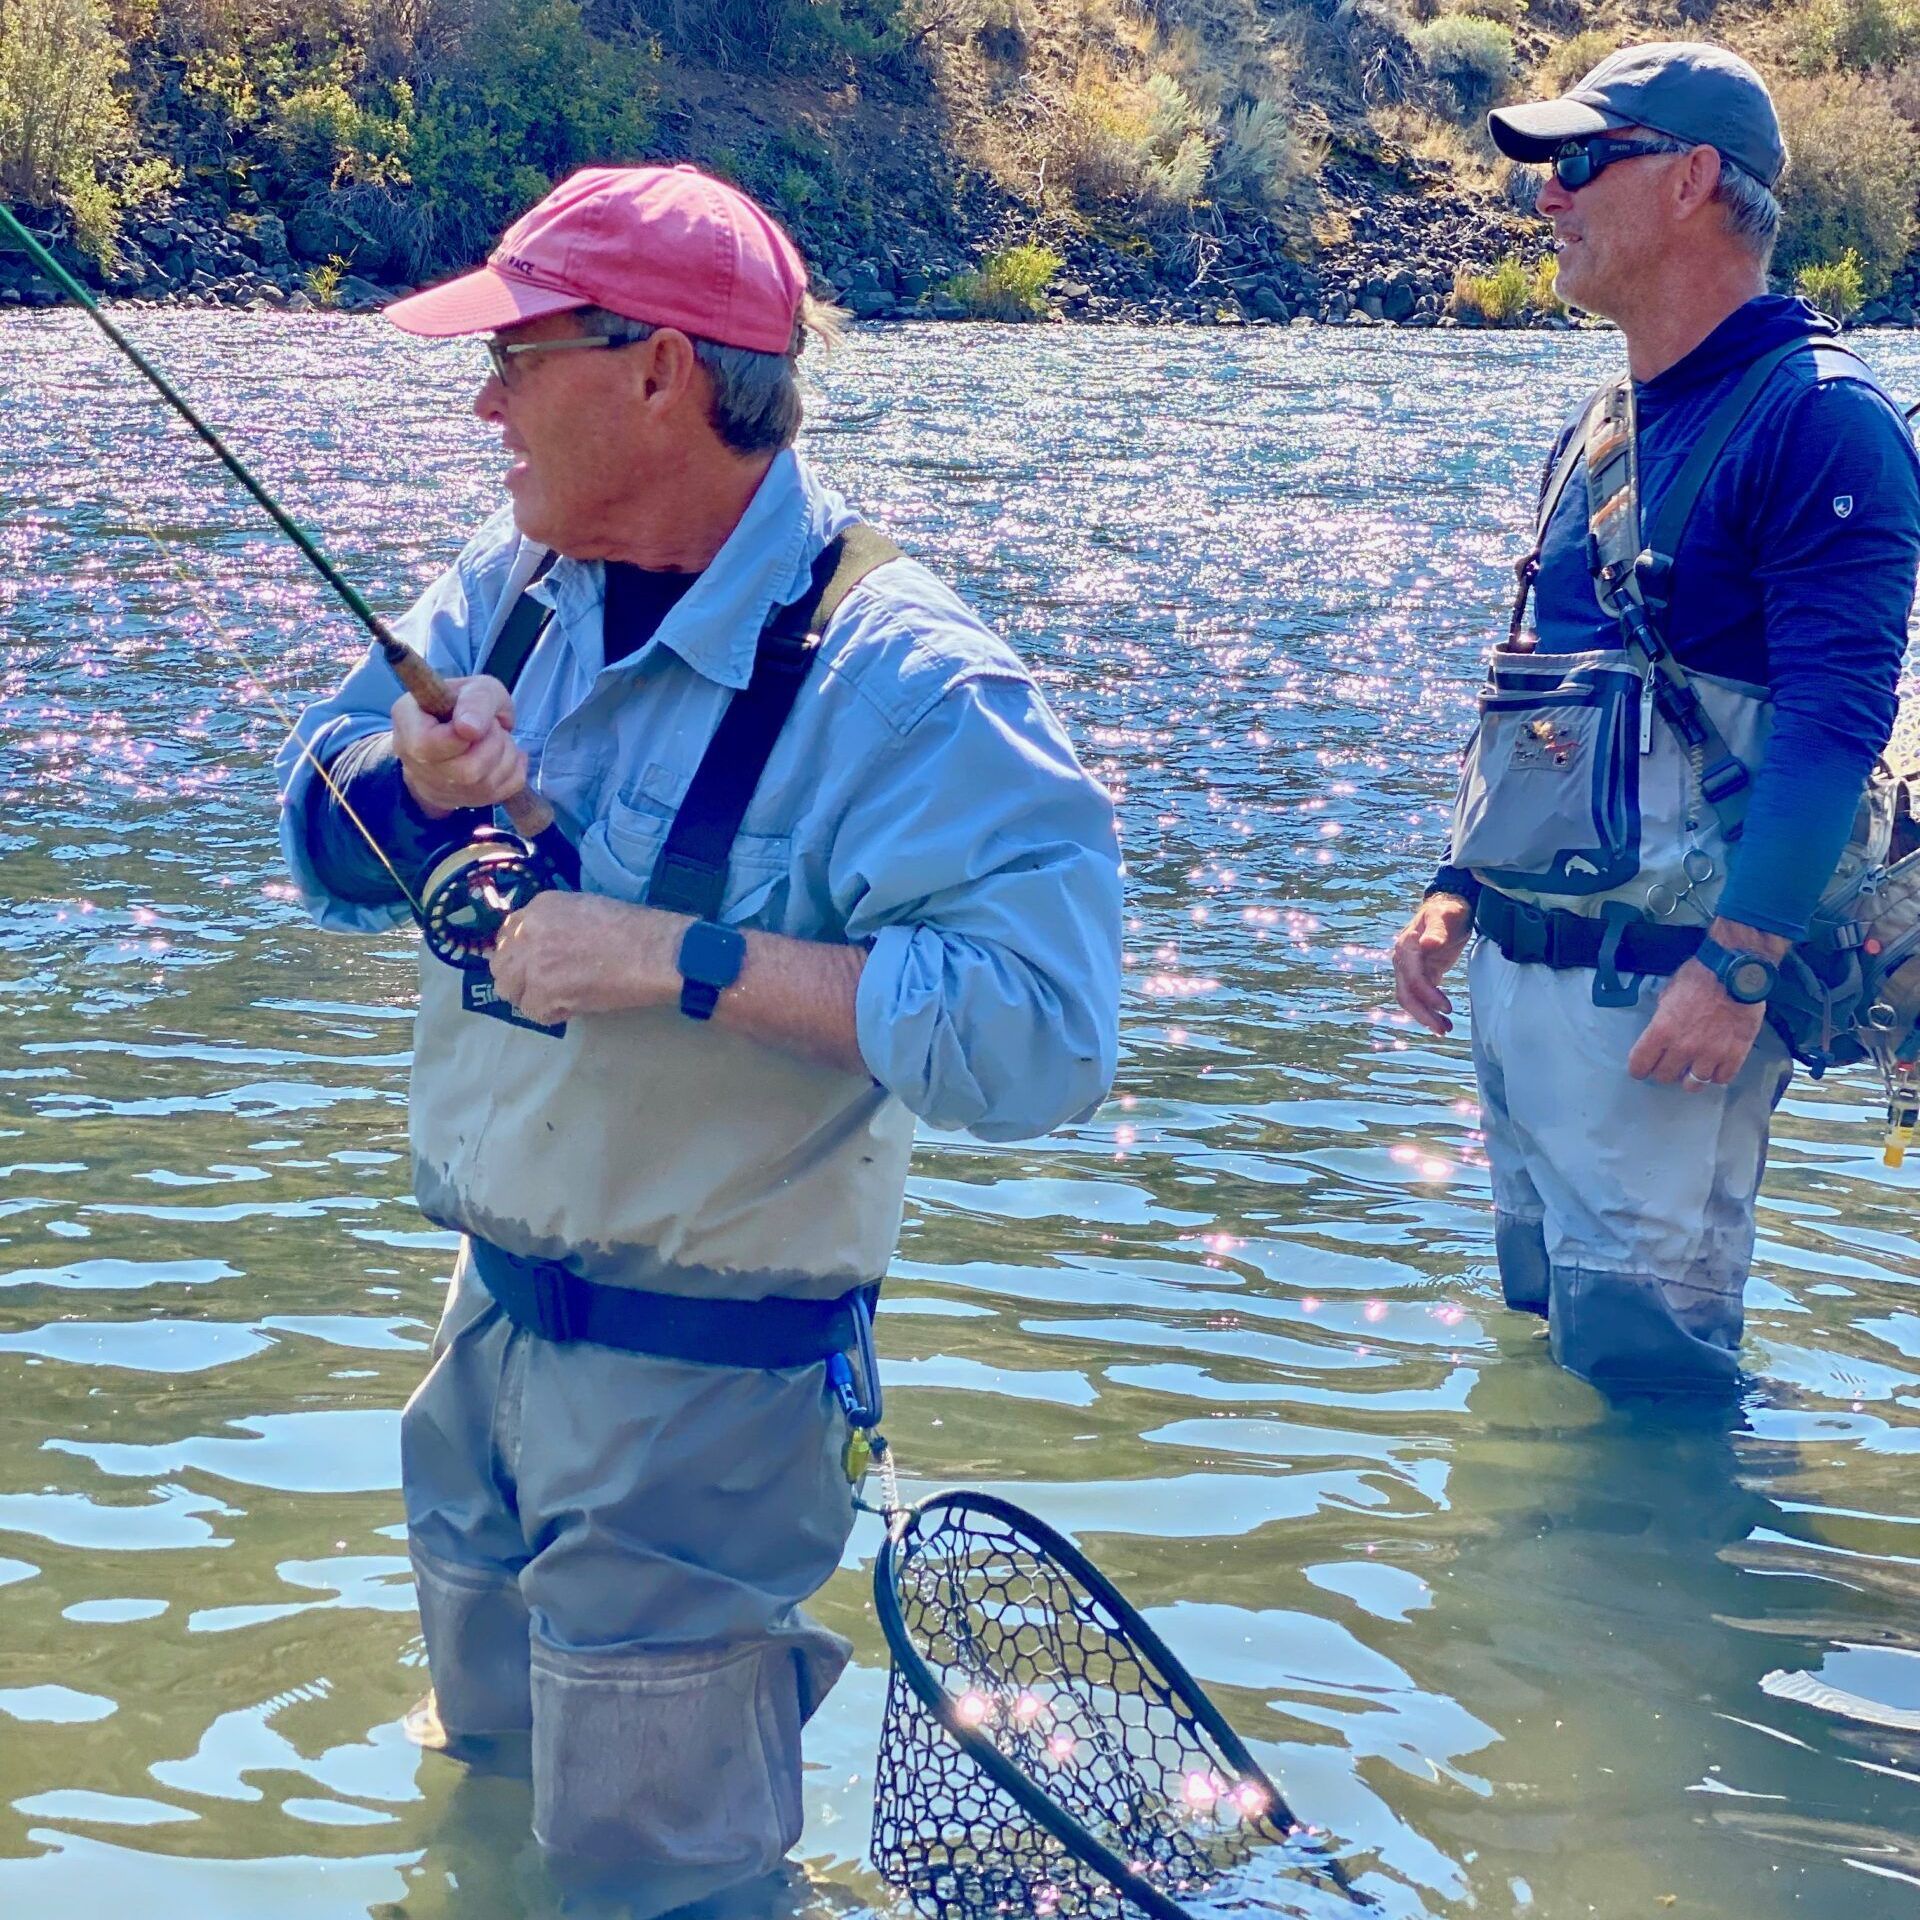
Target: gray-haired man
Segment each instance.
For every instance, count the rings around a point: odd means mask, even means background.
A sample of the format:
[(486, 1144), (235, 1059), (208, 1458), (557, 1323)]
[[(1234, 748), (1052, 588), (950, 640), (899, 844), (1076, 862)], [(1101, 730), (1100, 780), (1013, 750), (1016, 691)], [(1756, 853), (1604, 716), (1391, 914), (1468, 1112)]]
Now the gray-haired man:
[(1768, 1122), (1792, 1070), (1786, 1045), (1765, 1020), (1775, 964), (1798, 936), (1847, 847), (1867, 772), (1891, 725), (1920, 548), (1920, 478), (1902, 416), (1809, 305), (1766, 291), (1785, 151), (1768, 91), (1751, 66), (1715, 46), (1665, 42), (1616, 52), (1560, 99), (1496, 111), (1490, 127), (1503, 152), (1551, 170), (1535, 204), (1553, 222), (1561, 297), (1621, 326), (1630, 377), (1595, 398), (1563, 432), (1548, 468), (1532, 561), (1536, 630), (1497, 650), (1442, 869), (1393, 950), (1399, 1005), (1438, 1034), (1451, 1028), (1442, 979), (1478, 929), (1469, 975), (1475, 1054), (1493, 1175), (1498, 1263), (1508, 1304), (1548, 1315), (1554, 1357), (1608, 1391), (1725, 1390), (1734, 1383)]

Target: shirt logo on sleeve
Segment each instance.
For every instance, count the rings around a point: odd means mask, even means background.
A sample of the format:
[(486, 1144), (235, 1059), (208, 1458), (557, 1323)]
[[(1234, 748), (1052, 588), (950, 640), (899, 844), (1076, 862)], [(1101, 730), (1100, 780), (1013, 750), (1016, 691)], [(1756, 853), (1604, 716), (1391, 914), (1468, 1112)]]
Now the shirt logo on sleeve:
[(1854, 497), (1850, 493), (1834, 497), (1832, 504), (1836, 517), (1844, 520), (1851, 515), (1854, 505)]

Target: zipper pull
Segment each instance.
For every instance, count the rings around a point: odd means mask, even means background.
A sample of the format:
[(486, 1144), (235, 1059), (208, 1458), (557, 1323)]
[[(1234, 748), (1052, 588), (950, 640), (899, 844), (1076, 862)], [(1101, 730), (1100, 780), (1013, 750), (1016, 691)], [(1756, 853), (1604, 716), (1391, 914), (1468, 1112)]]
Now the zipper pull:
[(1641, 691), (1639, 725), (1639, 752), (1643, 757), (1651, 752), (1653, 743), (1653, 727), (1655, 712), (1654, 685), (1654, 669), (1650, 666), (1644, 675)]

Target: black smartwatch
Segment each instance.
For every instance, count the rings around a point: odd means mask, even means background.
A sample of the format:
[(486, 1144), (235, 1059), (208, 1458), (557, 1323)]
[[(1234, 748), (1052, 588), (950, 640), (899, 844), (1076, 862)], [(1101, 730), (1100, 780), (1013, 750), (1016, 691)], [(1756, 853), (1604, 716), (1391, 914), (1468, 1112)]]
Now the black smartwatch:
[(690, 1018), (706, 1021), (714, 1014), (720, 994), (738, 979), (744, 962), (746, 941), (739, 930), (710, 921), (697, 921), (684, 932), (676, 962), (683, 981), (680, 997), (680, 1011)]
[(1742, 1005), (1757, 1005), (1767, 1000), (1776, 985), (1779, 973), (1775, 963), (1755, 952), (1729, 949), (1711, 938), (1704, 938), (1694, 957), (1711, 972), (1731, 999)]

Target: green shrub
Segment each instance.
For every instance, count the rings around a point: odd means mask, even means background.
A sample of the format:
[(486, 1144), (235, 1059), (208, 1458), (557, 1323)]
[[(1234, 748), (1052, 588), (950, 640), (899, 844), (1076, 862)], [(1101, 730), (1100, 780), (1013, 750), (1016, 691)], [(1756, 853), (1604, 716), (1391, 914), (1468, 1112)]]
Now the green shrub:
[(405, 185), (409, 180), (408, 159), (412, 143), (415, 102), (411, 87), (402, 79), (388, 87), (387, 112), (359, 103), (336, 76), (314, 80), (273, 101), (268, 117), (268, 134), (280, 145), (295, 176), (320, 177), (335, 185), (355, 184), (377, 186)]
[(1140, 84), (1080, 79), (1046, 125), (1041, 145), (1046, 180), (1086, 204), (1131, 203), (1147, 209), (1185, 207), (1204, 191), (1214, 150), (1206, 116), (1171, 75), (1157, 72)]
[(1860, 261), (1864, 294), (1870, 298), (1883, 290), (1914, 241), (1916, 192), (1920, 192), (1920, 140), (1895, 110), (1884, 82), (1867, 76), (1842, 74), (1783, 82), (1775, 94), (1792, 162), (1780, 194), (1783, 218), (1776, 267), (1789, 280), (1804, 267), (1839, 261), (1851, 248)]
[(102, 0), (0, 0), (0, 198), (31, 206), (65, 205), (78, 245), (106, 267), (116, 264), (120, 218), (125, 208), (176, 182), (178, 174), (165, 160), (135, 160), (133, 123), (117, 86), (127, 62)]
[(318, 307), (329, 308), (337, 304), (341, 285), (347, 274), (350, 263), (335, 253), (325, 263), (309, 266), (303, 277), (305, 289)]
[(1048, 311), (1046, 292), (1065, 261), (1048, 247), (1028, 244), (1002, 249), (987, 257), (978, 270), (957, 275), (948, 281), (944, 290), (974, 318), (1015, 321), (1045, 318)]
[(1497, 21), (1464, 15), (1444, 16), (1411, 29), (1409, 39), (1427, 77), (1430, 98), (1436, 109), (1462, 124), (1479, 119), (1500, 96), (1513, 68), (1513, 35)]
[(413, 273), (464, 263), (482, 254), (497, 232), (572, 169), (588, 163), (624, 164), (641, 159), (650, 123), (644, 103), (653, 71), (651, 58), (635, 44), (601, 42), (586, 29), (577, 0), (481, 0), (458, 60), (424, 87), (411, 121), (407, 159), (420, 231)]
[(884, 63), (907, 45), (913, 27), (902, 0), (630, 0), (625, 10), (634, 27), (653, 38), (664, 52), (687, 63), (758, 72), (812, 73)]
[(1304, 186), (1316, 179), (1326, 151), (1323, 145), (1301, 134), (1278, 102), (1262, 98), (1234, 109), (1212, 163), (1213, 184), (1218, 195), (1251, 203), (1281, 206), (1298, 196)]
[(1833, 318), (1844, 321), (1860, 310), (1866, 300), (1862, 264), (1857, 252), (1849, 247), (1837, 261), (1803, 266), (1796, 275), (1794, 282), (1796, 291)]
[(1442, 14), (1489, 18), (1510, 27), (1517, 26), (1525, 20), (1528, 12), (1528, 0), (1442, 0), (1439, 9)]
[(1802, 72), (1814, 73), (1832, 70), (1867, 71), (1892, 67), (1920, 51), (1920, 0), (1811, 0), (1788, 24), (1799, 36), (1794, 57)]
[(1530, 266), (1517, 252), (1506, 255), (1489, 273), (1477, 274), (1465, 266), (1455, 268), (1451, 305), (1456, 314), (1470, 314), (1494, 324), (1506, 323), (1528, 312), (1557, 313), (1563, 309), (1554, 288), (1555, 264), (1551, 255), (1542, 257)]
[(1577, 33), (1554, 47), (1541, 62), (1535, 72), (1535, 84), (1542, 94), (1562, 94), (1626, 41), (1621, 32), (1589, 29)]

